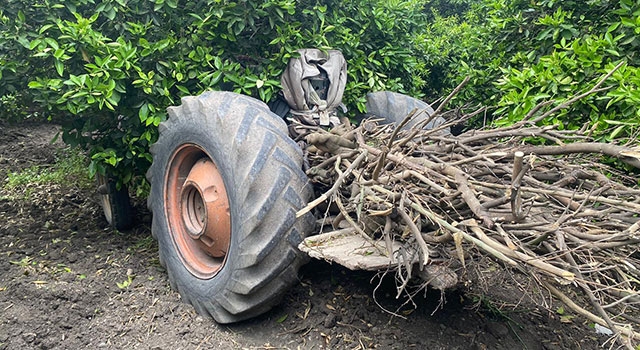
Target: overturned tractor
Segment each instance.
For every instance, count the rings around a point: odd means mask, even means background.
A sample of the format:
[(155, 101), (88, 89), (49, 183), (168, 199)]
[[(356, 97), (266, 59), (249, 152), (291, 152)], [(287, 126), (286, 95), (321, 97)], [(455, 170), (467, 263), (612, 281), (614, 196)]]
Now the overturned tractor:
[[(339, 113), (346, 80), (346, 63), (339, 51), (300, 50), (300, 57), (291, 60), (282, 78), (283, 97), (269, 106), (252, 98), (228, 92), (209, 92), (199, 96), (183, 98), (180, 106), (169, 108), (169, 119), (160, 125), (160, 138), (151, 150), (155, 160), (147, 175), (152, 185), (148, 204), (153, 213), (152, 233), (159, 243), (161, 263), (166, 267), (173, 287), (199, 311), (221, 323), (235, 322), (261, 314), (277, 304), (288, 287), (297, 281), (297, 271), (309, 256), (338, 263), (352, 269), (378, 270), (395, 275), (399, 296), (408, 292), (409, 280), (422, 279), (422, 285), (444, 290), (456, 287), (468, 277), (469, 266), (489, 259), (505, 270), (519, 272), (579, 313), (627, 339), (640, 339), (637, 326), (640, 271), (639, 233), (640, 191), (635, 178), (600, 164), (597, 158), (606, 155), (632, 167), (640, 168), (640, 154), (637, 147), (590, 142), (589, 130), (562, 130), (559, 126), (539, 127), (536, 122), (597, 91), (606, 76), (592, 89), (555, 108), (541, 102), (522, 122), (498, 129), (471, 130), (453, 136), (451, 127), (485, 111), (482, 107), (467, 113), (443, 109), (458, 89), (434, 108), (417, 99), (391, 92), (378, 92), (367, 95), (367, 113), (356, 126)], [(583, 292), (590, 307), (581, 306), (566, 295), (566, 287)]]

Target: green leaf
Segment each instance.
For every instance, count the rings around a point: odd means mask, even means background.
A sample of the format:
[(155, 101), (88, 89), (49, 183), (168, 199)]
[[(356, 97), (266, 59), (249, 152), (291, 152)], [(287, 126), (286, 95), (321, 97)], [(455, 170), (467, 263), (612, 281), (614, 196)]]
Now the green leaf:
[(55, 50), (55, 51), (53, 55), (56, 59), (60, 59), (65, 53), (65, 50), (59, 49)]
[(42, 41), (41, 39), (33, 39), (28, 46), (29, 50), (33, 50), (38, 46), (39, 46)]
[(28, 87), (32, 89), (36, 89), (43, 88), (44, 86), (41, 82), (37, 81), (31, 81), (28, 83)]
[(176, 9), (178, 5), (177, 2), (177, 0), (166, 0), (165, 2), (167, 6), (173, 9)]
[(285, 314), (283, 315), (276, 320), (277, 323), (282, 323), (288, 318), (288, 314)]
[(92, 160), (89, 165), (89, 169), (88, 167), (89, 173), (89, 177), (92, 178), (94, 177), (97, 171), (97, 162), (94, 160)]
[(109, 20), (113, 21), (115, 19), (116, 15), (116, 11), (112, 8), (110, 10), (106, 12), (106, 16)]
[(56, 40), (51, 38), (44, 38), (44, 41), (51, 47), (55, 50), (58, 50), (59, 48), (58, 44)]
[(43, 26), (39, 29), (38, 33), (41, 34), (43, 34), (45, 32), (49, 29), (55, 26), (52, 24), (48, 24)]
[(176, 88), (185, 95), (190, 95), (190, 91), (185, 86), (181, 85), (177, 85)]
[(62, 62), (58, 59), (57, 58), (54, 62), (54, 65), (59, 76), (63, 76), (64, 70), (64, 66)]
[(615, 139), (620, 133), (626, 129), (626, 127), (625, 125), (621, 125), (614, 129), (614, 131), (610, 134), (610, 138), (612, 139)]
[(148, 118), (149, 114), (149, 107), (148, 103), (144, 103), (139, 110), (139, 118), (141, 122), (143, 122)]
[(625, 17), (621, 17), (621, 23), (625, 26), (631, 27), (635, 27), (635, 21), (631, 18)]
[(211, 80), (209, 84), (210, 86), (214, 86), (217, 85), (223, 76), (221, 71), (217, 71), (212, 74)]

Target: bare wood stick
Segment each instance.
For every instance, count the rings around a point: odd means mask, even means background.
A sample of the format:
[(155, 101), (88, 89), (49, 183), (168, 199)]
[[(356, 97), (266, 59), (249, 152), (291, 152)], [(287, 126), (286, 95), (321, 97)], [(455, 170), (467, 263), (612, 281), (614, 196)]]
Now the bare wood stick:
[(393, 248), (391, 236), (392, 221), (390, 217), (386, 215), (385, 220), (385, 225), (383, 231), (383, 235), (388, 256), (392, 258), (393, 252)]
[(406, 192), (403, 192), (402, 199), (401, 197), (398, 213), (402, 217), (403, 221), (407, 224), (415, 239), (418, 244), (422, 258), (422, 263), (420, 266), (421, 271), (423, 267), (429, 263), (429, 249), (420, 231), (413, 221), (405, 211), (404, 204), (406, 197)]
[(550, 101), (545, 101), (538, 103), (535, 107), (531, 109), (528, 113), (523, 119), (523, 120), (516, 124), (519, 124), (518, 127), (524, 125), (525, 123), (529, 123), (529, 119), (530, 119), (542, 108), (554, 103), (556, 101), (554, 100), (548, 100)]
[(433, 115), (437, 115), (442, 112), (445, 106), (449, 103), (451, 99), (457, 95), (463, 87), (467, 84), (470, 79), (470, 76), (468, 76), (459, 84), (454, 89), (445, 99), (438, 107), (434, 112)]
[(500, 260), (514, 267), (520, 265), (515, 261), (499, 251), (489, 246), (480, 240), (474, 237), (450, 224), (450, 223), (424, 208), (417, 203), (408, 200), (408, 205), (435, 223), (451, 232), (460, 234), (466, 240), (474, 244), (481, 249)]
[[(360, 152), (360, 154), (348, 168), (340, 175), (331, 188), (306, 206), (298, 211), (295, 216), (298, 218), (304, 215), (310, 211), (318, 205), (326, 200), (336, 192), (340, 187), (346, 178), (364, 159), (367, 155), (369, 151), (365, 150)], [(339, 156), (337, 162), (339, 162), (340, 158)]]
[[(480, 218), (487, 227), (492, 227), (494, 223), (490, 215), (482, 206), (482, 205), (469, 187), (466, 174), (459, 169), (445, 164), (440, 164), (434, 163), (426, 159), (416, 159), (414, 158), (410, 160), (406, 157), (393, 153), (389, 153), (386, 158), (400, 164), (405, 165), (411, 169), (420, 171), (424, 170), (423, 166), (447, 175), (453, 176), (461, 195), (471, 210)], [(371, 154), (380, 155), (381, 151), (368, 145), (365, 143), (361, 143), (360, 147), (368, 150)], [(412, 160), (420, 163), (420, 165), (412, 162)]]
[(488, 210), (492, 208), (498, 207), (502, 205), (510, 202), (511, 198), (506, 196), (502, 196), (485, 202), (482, 205), (485, 210)]
[(440, 192), (441, 194), (446, 195), (451, 195), (451, 191), (443, 187), (432, 181), (425, 176), (418, 172), (413, 170), (409, 170), (409, 173), (416, 178), (422, 182), (426, 184), (432, 188)]
[(363, 238), (374, 248), (381, 254), (385, 256), (385, 253), (381, 251), (379, 246), (374, 241), (348, 214), (348, 212), (344, 206), (339, 196), (335, 196), (335, 202), (341, 212), (344, 216), (344, 218), (360, 235)]
[[(520, 188), (526, 192), (536, 193), (550, 195), (554, 196), (554, 195), (582, 200), (587, 199), (593, 202), (600, 202), (606, 204), (630, 209), (640, 213), (640, 204), (625, 200), (613, 199), (601, 196), (590, 196), (564, 190), (565, 189), (543, 189), (524, 186)], [(497, 188), (506, 189), (509, 187), (505, 185), (472, 180), (471, 183), (491, 188)]]
[(414, 108), (408, 115), (404, 117), (400, 124), (394, 129), (391, 135), (388, 140), (386, 148), (384, 148), (382, 153), (379, 157), (378, 163), (376, 165), (372, 174), (372, 180), (377, 181), (381, 171), (384, 166), (385, 160), (387, 154), (391, 149), (396, 138), (398, 133), (407, 123), (415, 117), (418, 112), (418, 108)]
[(599, 242), (581, 243), (581, 247), (593, 249), (610, 249), (620, 247), (628, 246), (632, 247), (640, 243), (640, 239), (628, 239), (630, 240), (611, 242)]
[(508, 157), (509, 153), (502, 151), (498, 151), (500, 152), (486, 153), (481, 153), (476, 155), (472, 157), (465, 158), (458, 161), (448, 163), (452, 166), (457, 166), (465, 164), (474, 162), (478, 160), (490, 158), (501, 158)]
[[(600, 303), (599, 303), (590, 287), (584, 282), (584, 278), (571, 252), (563, 241), (559, 249), (565, 252), (565, 257), (572, 267), (574, 272), (578, 278), (577, 283), (580, 287), (587, 295), (592, 305), (605, 322), (608, 327), (612, 330), (619, 334), (619, 331), (616, 330), (616, 327), (605, 310)], [(627, 347), (631, 350), (633, 350), (631, 346)]]
[[(412, 170), (421, 171), (425, 171), (424, 167), (419, 164), (413, 163), (409, 161), (402, 155), (390, 154), (391, 158), (390, 159), (394, 162), (402, 165)], [(363, 137), (361, 133), (357, 133), (357, 140), (360, 147), (367, 150), (370, 153), (378, 157), (383, 151), (380, 150), (367, 144)]]
[[(542, 281), (543, 285), (555, 296), (559, 299), (567, 306), (575, 312), (582, 315), (588, 319), (602, 326), (607, 326), (607, 323), (601, 318), (578, 305), (574, 301), (552, 285), (546, 281)], [(634, 331), (628, 328), (620, 327), (614, 325), (614, 330), (632, 339), (640, 341), (640, 333)]]
[(601, 306), (605, 309), (611, 308), (630, 299), (636, 299), (640, 296), (640, 292), (629, 292), (629, 294), (609, 304)]
[(317, 165), (310, 169), (317, 168), (319, 169), (324, 168), (331, 164), (335, 162), (335, 161), (339, 155), (332, 155), (331, 157), (327, 158)]
[(381, 171), (384, 166), (386, 160), (386, 156), (388, 153), (390, 149), (388, 147), (384, 146), (383, 147), (382, 152), (379, 156), (376, 165), (372, 174), (372, 180), (370, 181), (377, 182), (379, 178), (379, 176)]
[(519, 151), (529, 154), (532, 153), (538, 155), (562, 155), (580, 153), (596, 153), (609, 156), (614, 157), (625, 163), (640, 169), (640, 150), (634, 149), (628, 147), (605, 143), (593, 142), (581, 142), (579, 143), (570, 143), (557, 146), (526, 146), (519, 149)]
[[(549, 126), (544, 128), (540, 127), (533, 127), (517, 129), (493, 129), (484, 131), (474, 132), (469, 135), (463, 134), (458, 137), (456, 141), (460, 144), (470, 144), (491, 139), (496, 139), (514, 137), (528, 137), (535, 136), (548, 138), (548, 134), (551, 129), (556, 127), (554, 126)], [(557, 139), (553, 138), (556, 143)]]
[[(477, 110), (471, 113), (464, 115), (458, 119), (449, 121), (442, 124), (434, 128), (426, 130), (425, 129), (419, 130), (420, 135), (415, 134), (407, 137), (398, 143), (396, 147), (405, 146), (410, 140), (422, 141), (426, 140), (435, 141), (440, 141), (444, 140), (447, 142), (451, 141), (451, 135), (449, 134), (445, 136), (437, 135), (441, 130), (449, 128), (462, 123), (470, 119), (476, 115), (486, 111), (488, 107), (482, 107)], [(420, 125), (425, 125), (433, 119), (431, 117), (435, 117), (435, 113), (428, 119), (421, 122)], [(451, 150), (450, 146), (448, 149)]]
[(462, 197), (465, 201), (469, 207), (474, 213), (478, 217), (482, 219), (485, 226), (492, 229), (494, 222), (490, 215), (482, 206), (482, 205), (469, 187), (467, 182), (466, 175), (457, 169), (454, 175), (457, 185)]
[(361, 186), (369, 186), (377, 183), (386, 185), (400, 181), (408, 178), (411, 176), (410, 171), (406, 170), (399, 173), (395, 173), (383, 176), (378, 178), (377, 181), (371, 180), (364, 180), (361, 175), (356, 175), (360, 180), (359, 182)]
[(448, 242), (452, 240), (453, 236), (447, 231), (442, 231), (441, 235), (436, 235), (425, 233), (422, 234), (423, 238), (429, 243), (434, 244), (440, 244)]
[(512, 176), (512, 182), (514, 182), (522, 170), (523, 166), (523, 163), (524, 153), (520, 151), (518, 151), (513, 154), (514, 162)]
[(521, 173), (523, 173), (523, 163), (524, 153), (520, 151), (514, 153), (514, 162), (512, 175), (511, 194), (511, 210), (512, 214), (517, 221), (519, 221), (525, 217), (522, 214), (522, 196), (520, 190), (520, 181), (522, 178)]
[[(429, 117), (429, 118), (420, 124), (425, 124), (434, 119), (438, 116), (453, 97), (457, 95), (462, 88), (467, 84), (470, 78), (468, 75), (447, 97)], [(409, 135), (397, 143), (395, 147), (402, 147), (416, 136), (419, 132), (423, 131), (422, 129), (425, 125), (419, 125), (413, 129)]]
[(507, 233), (500, 224), (496, 224), (496, 230), (504, 240), (507, 245), (508, 248), (512, 250), (516, 250), (517, 248)]
[[(369, 235), (353, 220), (344, 206), (341, 199), (341, 197), (339, 194), (334, 197), (335, 198), (335, 202), (344, 218), (361, 236), (364, 239), (374, 248), (382, 255), (386, 255), (385, 254)], [(340, 161), (335, 163), (335, 170), (339, 177), (343, 177), (350, 169), (355, 169), (355, 168), (359, 162), (357, 158), (348, 168), (344, 173), (340, 169)], [(360, 161), (366, 157), (366, 149), (358, 158), (362, 157)]]
[(467, 219), (461, 223), (467, 226), (477, 235), (479, 239), (505, 255), (523, 262), (556, 276), (561, 277), (569, 281), (573, 281), (575, 278), (575, 274), (547, 263), (541, 260), (540, 257), (533, 257), (520, 252), (512, 250), (507, 247), (488, 237), (483, 231), (475, 220), (476, 219)]

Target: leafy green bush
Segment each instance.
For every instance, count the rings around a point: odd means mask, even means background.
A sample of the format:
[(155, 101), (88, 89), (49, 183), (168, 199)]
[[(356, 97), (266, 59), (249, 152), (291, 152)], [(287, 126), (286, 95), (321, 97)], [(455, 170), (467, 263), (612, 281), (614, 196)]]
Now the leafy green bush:
[(143, 175), (151, 161), (149, 147), (157, 138), (157, 125), (166, 118), (165, 107), (180, 103), (180, 97), (210, 90), (228, 90), (250, 95), (267, 102), (274, 99), (280, 90), (279, 78), (287, 62), (300, 47), (339, 48), (347, 58), (349, 78), (344, 99), (352, 114), (364, 111), (365, 92), (385, 89), (433, 99), (445, 95), (468, 75), (471, 83), (458, 95), (457, 104), (475, 102), (498, 107), (492, 111), (496, 126), (519, 121), (531, 107), (544, 99), (555, 99), (557, 104), (585, 90), (619, 61), (627, 62), (605, 85), (608, 89), (541, 123), (576, 129), (587, 122), (600, 140), (635, 136), (640, 118), (638, 112), (640, 8), (634, 0), (589, 0), (585, 1), (527, 0), (373, 0), (317, 1), (259, 0), (180, 2), (176, 0), (6, 0), (0, 12), (0, 118), (20, 119), (32, 115), (45, 116), (62, 124), (64, 142), (84, 147), (91, 157), (90, 173), (109, 173), (118, 177), (121, 184), (134, 185), (142, 195), (148, 188)]
[[(574, 3), (570, 11), (558, 6), (552, 13), (540, 14), (533, 25), (536, 34), (532, 41), (539, 44), (539, 49), (519, 52), (511, 58), (511, 65), (503, 69), (504, 76), (495, 84), (501, 94), (497, 104), (500, 108), (495, 113), (505, 116), (498, 122), (502, 124), (519, 120), (536, 104), (542, 100), (551, 98), (561, 101), (585, 91), (600, 76), (609, 71), (620, 61), (627, 61), (626, 65), (604, 85), (609, 88), (608, 92), (584, 100), (570, 109), (542, 123), (556, 124), (564, 128), (580, 128), (586, 123), (591, 125), (597, 136), (605, 140), (617, 137), (629, 137), (635, 134), (632, 125), (640, 121), (640, 114), (632, 107), (640, 102), (640, 95), (636, 92), (640, 86), (637, 78), (639, 61), (636, 54), (638, 41), (636, 33), (629, 33), (624, 15), (640, 15), (640, 6), (631, 7), (625, 6), (625, 1), (619, 2), (620, 7), (616, 8), (609, 2)], [(529, 43), (530, 47), (537, 47)], [(566, 6), (571, 4), (561, 3)]]
[(493, 112), (496, 125), (507, 125), (519, 121), (539, 102), (553, 99), (558, 104), (589, 89), (597, 79), (622, 61), (627, 63), (604, 84), (608, 91), (587, 98), (556, 115), (540, 122), (544, 124), (554, 124), (561, 128), (579, 128), (588, 123), (597, 139), (605, 141), (615, 138), (634, 138), (640, 121), (640, 111), (634, 107), (640, 103), (639, 89), (640, 59), (637, 53), (640, 45), (640, 4), (632, 0), (609, 1), (605, 0), (567, 1), (542, 0), (538, 1), (506, 0), (485, 0), (474, 4), (464, 17), (435, 17), (435, 22), (429, 27), (435, 36), (447, 37), (438, 46), (449, 50), (444, 67), (450, 73), (440, 83), (448, 89), (469, 74), (472, 82), (460, 96), (461, 101), (474, 101), (497, 107)]
[(206, 90), (230, 90), (271, 101), (280, 90), (279, 78), (288, 60), (297, 49), (306, 47), (337, 48), (343, 51), (349, 65), (349, 80), (345, 101), (352, 111), (363, 111), (365, 93), (372, 90), (390, 89), (421, 95), (426, 66), (421, 55), (415, 52), (413, 33), (425, 27), (424, 1), (327, 1), (322, 3), (288, 0), (262, 0), (184, 2), (178, 5), (177, 0), (82, 0), (60, 1), (9, 0), (1, 12), (0, 61), (8, 63), (1, 68), (3, 86), (13, 86), (0, 92), (0, 96), (18, 92), (36, 102), (46, 116), (63, 124), (63, 141), (88, 149), (92, 160), (89, 171), (115, 174), (123, 184), (135, 184), (143, 194), (146, 187), (143, 175), (151, 161), (149, 146), (157, 139), (157, 125), (166, 118), (165, 107), (179, 103), (180, 96), (199, 94)]

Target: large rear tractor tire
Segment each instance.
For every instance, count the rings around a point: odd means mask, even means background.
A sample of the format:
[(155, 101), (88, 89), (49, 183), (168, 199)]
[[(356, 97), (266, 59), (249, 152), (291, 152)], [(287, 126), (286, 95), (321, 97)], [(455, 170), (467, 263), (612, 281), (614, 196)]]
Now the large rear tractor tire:
[(284, 121), (269, 111), (265, 104), (249, 97), (227, 92), (209, 92), (197, 97), (184, 97), (180, 106), (168, 108), (168, 121), (160, 124), (158, 141), (151, 148), (153, 163), (147, 175), (152, 187), (148, 203), (153, 214), (152, 231), (159, 244), (160, 261), (166, 267), (171, 284), (200, 314), (209, 315), (219, 323), (236, 322), (262, 314), (278, 303), (288, 287), (296, 282), (298, 269), (308, 259), (296, 247), (312, 231), (314, 219), (310, 214), (296, 219), (296, 212), (306, 205), (313, 191), (302, 168), (302, 151), (288, 136)]

